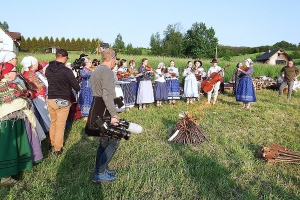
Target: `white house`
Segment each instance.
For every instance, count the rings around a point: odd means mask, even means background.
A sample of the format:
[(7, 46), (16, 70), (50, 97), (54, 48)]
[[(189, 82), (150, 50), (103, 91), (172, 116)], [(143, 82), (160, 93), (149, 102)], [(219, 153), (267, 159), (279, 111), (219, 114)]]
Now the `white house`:
[(0, 51), (12, 51), (16, 53), (19, 52), (20, 48), (20, 46), (21, 34), (17, 32), (7, 32), (3, 29), (0, 26)]

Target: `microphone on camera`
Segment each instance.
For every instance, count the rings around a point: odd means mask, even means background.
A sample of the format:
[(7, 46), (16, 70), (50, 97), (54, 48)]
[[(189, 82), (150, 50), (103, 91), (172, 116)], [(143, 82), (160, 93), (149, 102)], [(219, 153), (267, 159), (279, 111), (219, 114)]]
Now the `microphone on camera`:
[(127, 131), (128, 131), (135, 134), (140, 134), (143, 130), (142, 126), (140, 126), (140, 125), (135, 123), (129, 122), (129, 127), (128, 125)]

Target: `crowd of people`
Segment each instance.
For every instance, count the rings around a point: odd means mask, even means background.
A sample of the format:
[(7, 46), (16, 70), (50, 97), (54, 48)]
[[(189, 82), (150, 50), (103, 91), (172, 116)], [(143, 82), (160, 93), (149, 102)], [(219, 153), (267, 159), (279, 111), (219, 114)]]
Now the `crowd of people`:
[[(161, 107), (164, 101), (173, 106), (181, 97), (185, 98), (187, 104), (193, 104), (195, 100), (199, 100), (203, 92), (207, 93), (207, 99), (206, 104), (216, 105), (220, 87), (223, 81), (224, 69), (218, 65), (218, 59), (212, 59), (211, 66), (207, 72), (203, 69), (201, 60), (188, 61), (182, 75), (184, 77), (182, 95), (179, 80), (180, 73), (172, 59), (167, 68), (163, 62), (159, 63), (156, 69), (149, 65), (147, 58), (143, 58), (137, 68), (136, 61), (130, 60), (127, 65), (127, 59), (118, 59), (116, 53), (110, 49), (101, 52), (102, 64), (97, 59), (91, 60), (85, 53), (79, 56), (83, 59), (82, 68), (76, 71), (72, 70), (67, 51), (63, 49), (57, 49), (55, 60), (49, 62), (39, 61), (34, 56), (25, 56), (20, 63), (23, 69), (17, 71), (18, 59), (14, 52), (0, 52), (0, 61), (1, 65), (0, 72), (1, 77), (0, 84), (0, 117), (1, 121), (0, 144), (0, 171), (1, 185), (13, 184), (17, 181), (11, 177), (22, 171), (31, 169), (35, 163), (41, 162), (43, 158), (41, 147), (41, 141), (48, 137), (49, 143), (49, 151), (56, 155), (62, 155), (63, 149), (65, 128), (68, 121), (83, 118), (86, 123), (86, 134), (100, 136), (100, 142), (96, 157), (95, 171), (93, 178), (94, 183), (115, 181), (115, 171), (108, 169), (108, 164), (120, 144), (120, 139), (113, 138), (102, 134), (94, 126), (94, 122), (100, 117), (110, 117), (111, 124), (117, 125), (119, 121), (117, 114), (120, 107), (116, 106), (115, 99), (121, 96), (126, 111), (137, 105), (138, 110), (145, 110), (149, 104), (155, 103), (156, 107)], [(242, 109), (250, 109), (250, 102), (257, 102), (252, 80), (253, 70), (253, 60), (245, 59), (244, 64), (238, 63), (233, 74), (233, 93), (238, 101), (243, 103)], [(292, 98), (290, 89), (300, 73), (298, 68), (294, 66), (292, 61), (289, 61), (287, 66), (280, 71), (280, 76), (285, 75), (284, 82), (280, 88), (278, 98), (282, 96), (283, 87), (288, 85), (289, 91), (287, 98)]]

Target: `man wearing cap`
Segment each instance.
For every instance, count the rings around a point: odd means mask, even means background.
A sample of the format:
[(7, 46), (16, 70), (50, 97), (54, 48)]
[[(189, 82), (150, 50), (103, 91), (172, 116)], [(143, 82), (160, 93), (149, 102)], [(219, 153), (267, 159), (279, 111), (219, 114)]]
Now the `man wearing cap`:
[[(208, 79), (210, 77), (212, 73), (219, 73), (219, 74), (222, 78), (224, 75), (224, 71), (221, 67), (216, 64), (218, 63), (217, 59), (213, 58), (211, 62), (213, 65), (213, 66), (209, 68), (207, 75)], [(221, 82), (219, 81), (218, 81), (213, 85), (213, 89), (211, 91), (207, 92), (207, 96), (208, 100), (207, 100), (206, 104), (210, 104), (211, 102), (211, 98), (213, 90), (214, 92), (214, 98), (212, 103), (214, 106), (217, 100), (218, 94), (218, 90), (219, 92)]]
[(51, 150), (53, 149), (55, 154), (59, 155), (63, 152), (64, 133), (66, 122), (70, 108), (71, 104), (70, 100), (72, 93), (72, 89), (78, 92), (80, 89), (79, 83), (74, 76), (71, 70), (64, 66), (68, 59), (68, 52), (64, 49), (58, 49), (56, 53), (56, 59), (53, 61), (51, 61), (46, 69), (45, 75), (48, 81), (48, 98), (47, 102), (50, 115), (51, 123), (49, 133), (50, 136)]

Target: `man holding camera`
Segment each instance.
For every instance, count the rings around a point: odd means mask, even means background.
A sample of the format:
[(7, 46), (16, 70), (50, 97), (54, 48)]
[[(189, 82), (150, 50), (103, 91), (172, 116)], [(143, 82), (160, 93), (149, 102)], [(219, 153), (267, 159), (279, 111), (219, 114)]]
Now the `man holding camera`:
[(78, 82), (71, 71), (65, 65), (68, 59), (68, 52), (64, 49), (58, 49), (56, 53), (56, 60), (49, 62), (49, 65), (46, 70), (45, 75), (48, 81), (48, 99), (47, 101), (51, 122), (49, 133), (50, 137), (51, 147), (50, 145), (51, 150), (54, 150), (54, 153), (58, 155), (62, 154), (63, 148), (64, 136), (64, 132), (67, 118), (70, 110), (71, 102), (72, 88), (77, 91), (79, 91), (80, 87)]
[(102, 59), (102, 64), (97, 67), (91, 76), (91, 84), (93, 95), (93, 101), (90, 110), (85, 132), (90, 136), (93, 131), (95, 136), (100, 136), (100, 142), (97, 153), (96, 159), (95, 170), (92, 181), (96, 183), (105, 182), (111, 182), (116, 179), (114, 175), (116, 171), (108, 169), (108, 165), (116, 151), (119, 146), (121, 138), (116, 138), (110, 137), (102, 133), (94, 126), (97, 119), (106, 117), (110, 117), (110, 123), (115, 126), (118, 126), (119, 120), (117, 114), (117, 110), (114, 101), (115, 97), (116, 99), (114, 74), (112, 69), (115, 65), (116, 60), (116, 56), (115, 52), (111, 49), (107, 49), (101, 53)]

